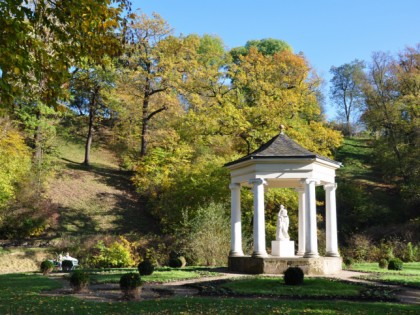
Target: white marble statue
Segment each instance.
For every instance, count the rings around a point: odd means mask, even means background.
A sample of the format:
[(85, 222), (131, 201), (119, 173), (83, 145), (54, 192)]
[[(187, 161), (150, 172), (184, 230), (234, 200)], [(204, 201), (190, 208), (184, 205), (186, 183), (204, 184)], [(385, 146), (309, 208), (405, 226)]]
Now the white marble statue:
[(290, 240), (289, 233), (288, 235), (289, 222), (289, 218), (287, 213), (287, 209), (282, 205), (281, 204), (280, 209), (280, 210), (278, 214), (277, 224), (276, 233), (276, 239), (277, 241)]

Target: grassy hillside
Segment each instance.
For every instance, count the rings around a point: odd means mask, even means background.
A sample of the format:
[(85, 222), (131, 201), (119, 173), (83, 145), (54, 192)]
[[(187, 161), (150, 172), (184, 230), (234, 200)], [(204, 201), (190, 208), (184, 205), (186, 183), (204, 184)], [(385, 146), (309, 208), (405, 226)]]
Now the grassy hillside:
[(58, 169), (55, 176), (50, 180), (48, 196), (58, 207), (58, 225), (55, 231), (59, 236), (77, 236), (101, 234), (145, 234), (157, 231), (157, 226), (135, 194), (130, 179), (131, 173), (119, 169), (117, 157), (106, 147), (105, 142), (98, 143), (91, 151), (91, 166), (85, 166), (81, 164), (84, 157), (84, 146), (83, 139), (77, 137), (67, 141), (63, 138), (59, 140)]
[(338, 151), (335, 159), (343, 163), (343, 167), (337, 171), (337, 181), (338, 185), (337, 194), (337, 203), (341, 237), (342, 240), (355, 233), (367, 233), (375, 239), (380, 239), (392, 237), (407, 239), (411, 239), (415, 238), (415, 225), (404, 217), (404, 205), (394, 184), (384, 181), (379, 170), (374, 168), (371, 139), (367, 138), (351, 138), (345, 140), (343, 145)]

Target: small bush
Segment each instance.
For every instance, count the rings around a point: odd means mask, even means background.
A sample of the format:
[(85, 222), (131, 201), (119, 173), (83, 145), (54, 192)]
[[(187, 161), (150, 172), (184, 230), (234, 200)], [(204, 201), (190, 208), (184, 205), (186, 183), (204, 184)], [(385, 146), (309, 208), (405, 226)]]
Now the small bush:
[(120, 288), (123, 293), (124, 298), (130, 299), (135, 298), (137, 297), (139, 293), (139, 289), (141, 286), (141, 279), (139, 274), (137, 273), (128, 273), (123, 275), (122, 275), (120, 279)]
[(386, 269), (388, 266), (388, 261), (385, 259), (380, 259), (378, 265), (379, 263), (379, 268)]
[(40, 266), (41, 272), (45, 275), (49, 273), (54, 269), (54, 265), (52, 261), (48, 260), (45, 260), (44, 262), (43, 260)]
[(70, 280), (70, 284), (73, 288), (75, 292), (78, 292), (84, 290), (88, 286), (89, 282), (89, 274), (85, 272), (78, 270), (77, 270), (73, 272), (72, 273), (69, 280)]
[(130, 267), (136, 264), (132, 255), (132, 244), (128, 240), (123, 237), (120, 237), (119, 240), (107, 245), (101, 240), (97, 242), (96, 246), (94, 246), (93, 250), (95, 253), (91, 258), (89, 263), (93, 266), (97, 268), (117, 268)]
[(303, 284), (304, 276), (304, 274), (301, 268), (297, 267), (289, 267), (284, 273), (284, 281), (286, 285), (299, 285)]
[(62, 262), (62, 270), (64, 271), (68, 271), (72, 270), (73, 266), (73, 262), (70, 260), (65, 260), (63, 261)]
[(343, 259), (343, 262), (347, 268), (351, 268), (354, 263), (354, 262), (353, 258), (349, 257), (347, 257)]
[(403, 268), (403, 262), (398, 258), (393, 258), (395, 259), (391, 259), (388, 264), (388, 270), (402, 270)]
[(186, 266), (186, 261), (185, 257), (181, 256), (174, 258), (170, 258), (169, 262), (169, 266), (173, 268), (182, 268)]
[(146, 259), (138, 265), (138, 270), (140, 275), (143, 276), (151, 275), (154, 271), (154, 266), (150, 260)]

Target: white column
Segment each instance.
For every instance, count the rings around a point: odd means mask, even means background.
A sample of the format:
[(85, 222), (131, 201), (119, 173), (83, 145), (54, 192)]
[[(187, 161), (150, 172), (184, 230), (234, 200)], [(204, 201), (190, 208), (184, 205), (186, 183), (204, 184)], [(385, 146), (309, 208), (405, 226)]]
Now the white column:
[(318, 251), (317, 236), (316, 208), (316, 203), (315, 186), (318, 180), (312, 179), (307, 179), (304, 181), (305, 195), (305, 213), (306, 211), (305, 224), (306, 227), (305, 232), (305, 236), (306, 240), (305, 245), (305, 251), (304, 258), (308, 258), (319, 257)]
[(240, 189), (240, 184), (231, 183), (229, 187), (231, 191), (231, 248), (229, 256), (233, 257), (238, 256), (243, 256), (242, 243), (241, 215)]
[(333, 183), (329, 184), (323, 186), (326, 192), (326, 256), (333, 257), (339, 257), (338, 249), (337, 228), (336, 203), (336, 198), (335, 193), (337, 185)]
[(259, 178), (255, 179), (252, 179), (248, 182), (253, 185), (254, 207), (253, 233), (254, 241), (254, 246), (253, 257), (263, 257), (267, 256), (266, 248), (265, 235), (265, 222), (264, 199), (264, 185), (266, 185), (266, 180)]
[(298, 247), (297, 256), (303, 256), (305, 253), (305, 241), (306, 243), (305, 234), (305, 215), (306, 217), (305, 208), (305, 190), (302, 186), (302, 188), (295, 188), (298, 193)]

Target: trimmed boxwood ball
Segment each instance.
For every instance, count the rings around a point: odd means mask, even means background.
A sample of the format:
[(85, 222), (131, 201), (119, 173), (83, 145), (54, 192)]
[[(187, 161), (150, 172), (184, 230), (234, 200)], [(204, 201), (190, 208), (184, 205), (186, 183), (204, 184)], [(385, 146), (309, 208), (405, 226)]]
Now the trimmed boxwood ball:
[(52, 261), (48, 260), (44, 260), (46, 261), (42, 261), (40, 266), (41, 272), (45, 275), (49, 273), (54, 269), (54, 265)]
[(347, 268), (351, 268), (354, 263), (354, 262), (353, 258), (349, 257), (347, 257), (343, 259), (343, 262)]
[(386, 269), (388, 266), (388, 261), (385, 259), (380, 259), (378, 263), (379, 267), (379, 268), (384, 269)]
[(143, 261), (138, 265), (138, 270), (140, 275), (143, 276), (151, 275), (154, 271), (154, 266), (150, 260), (147, 259)]
[(185, 257), (181, 256), (173, 258), (170, 258), (169, 262), (169, 266), (173, 268), (181, 268), (186, 266), (186, 261)]
[(403, 268), (403, 262), (398, 258), (393, 258), (395, 259), (391, 259), (388, 264), (388, 270), (402, 270)]
[(75, 292), (81, 291), (87, 287), (89, 283), (89, 274), (85, 272), (79, 270), (75, 270), (70, 276), (70, 284), (73, 288)]
[(137, 273), (129, 273), (122, 275), (120, 279), (120, 288), (123, 293), (124, 298), (131, 299), (136, 298), (139, 293), (139, 289), (141, 286), (141, 278), (139, 274)]
[(72, 270), (73, 266), (73, 262), (70, 260), (65, 260), (63, 261), (62, 262), (62, 270), (64, 271), (68, 271)]
[(299, 285), (303, 284), (304, 276), (304, 274), (301, 268), (297, 267), (289, 267), (284, 273), (284, 281), (286, 285)]

